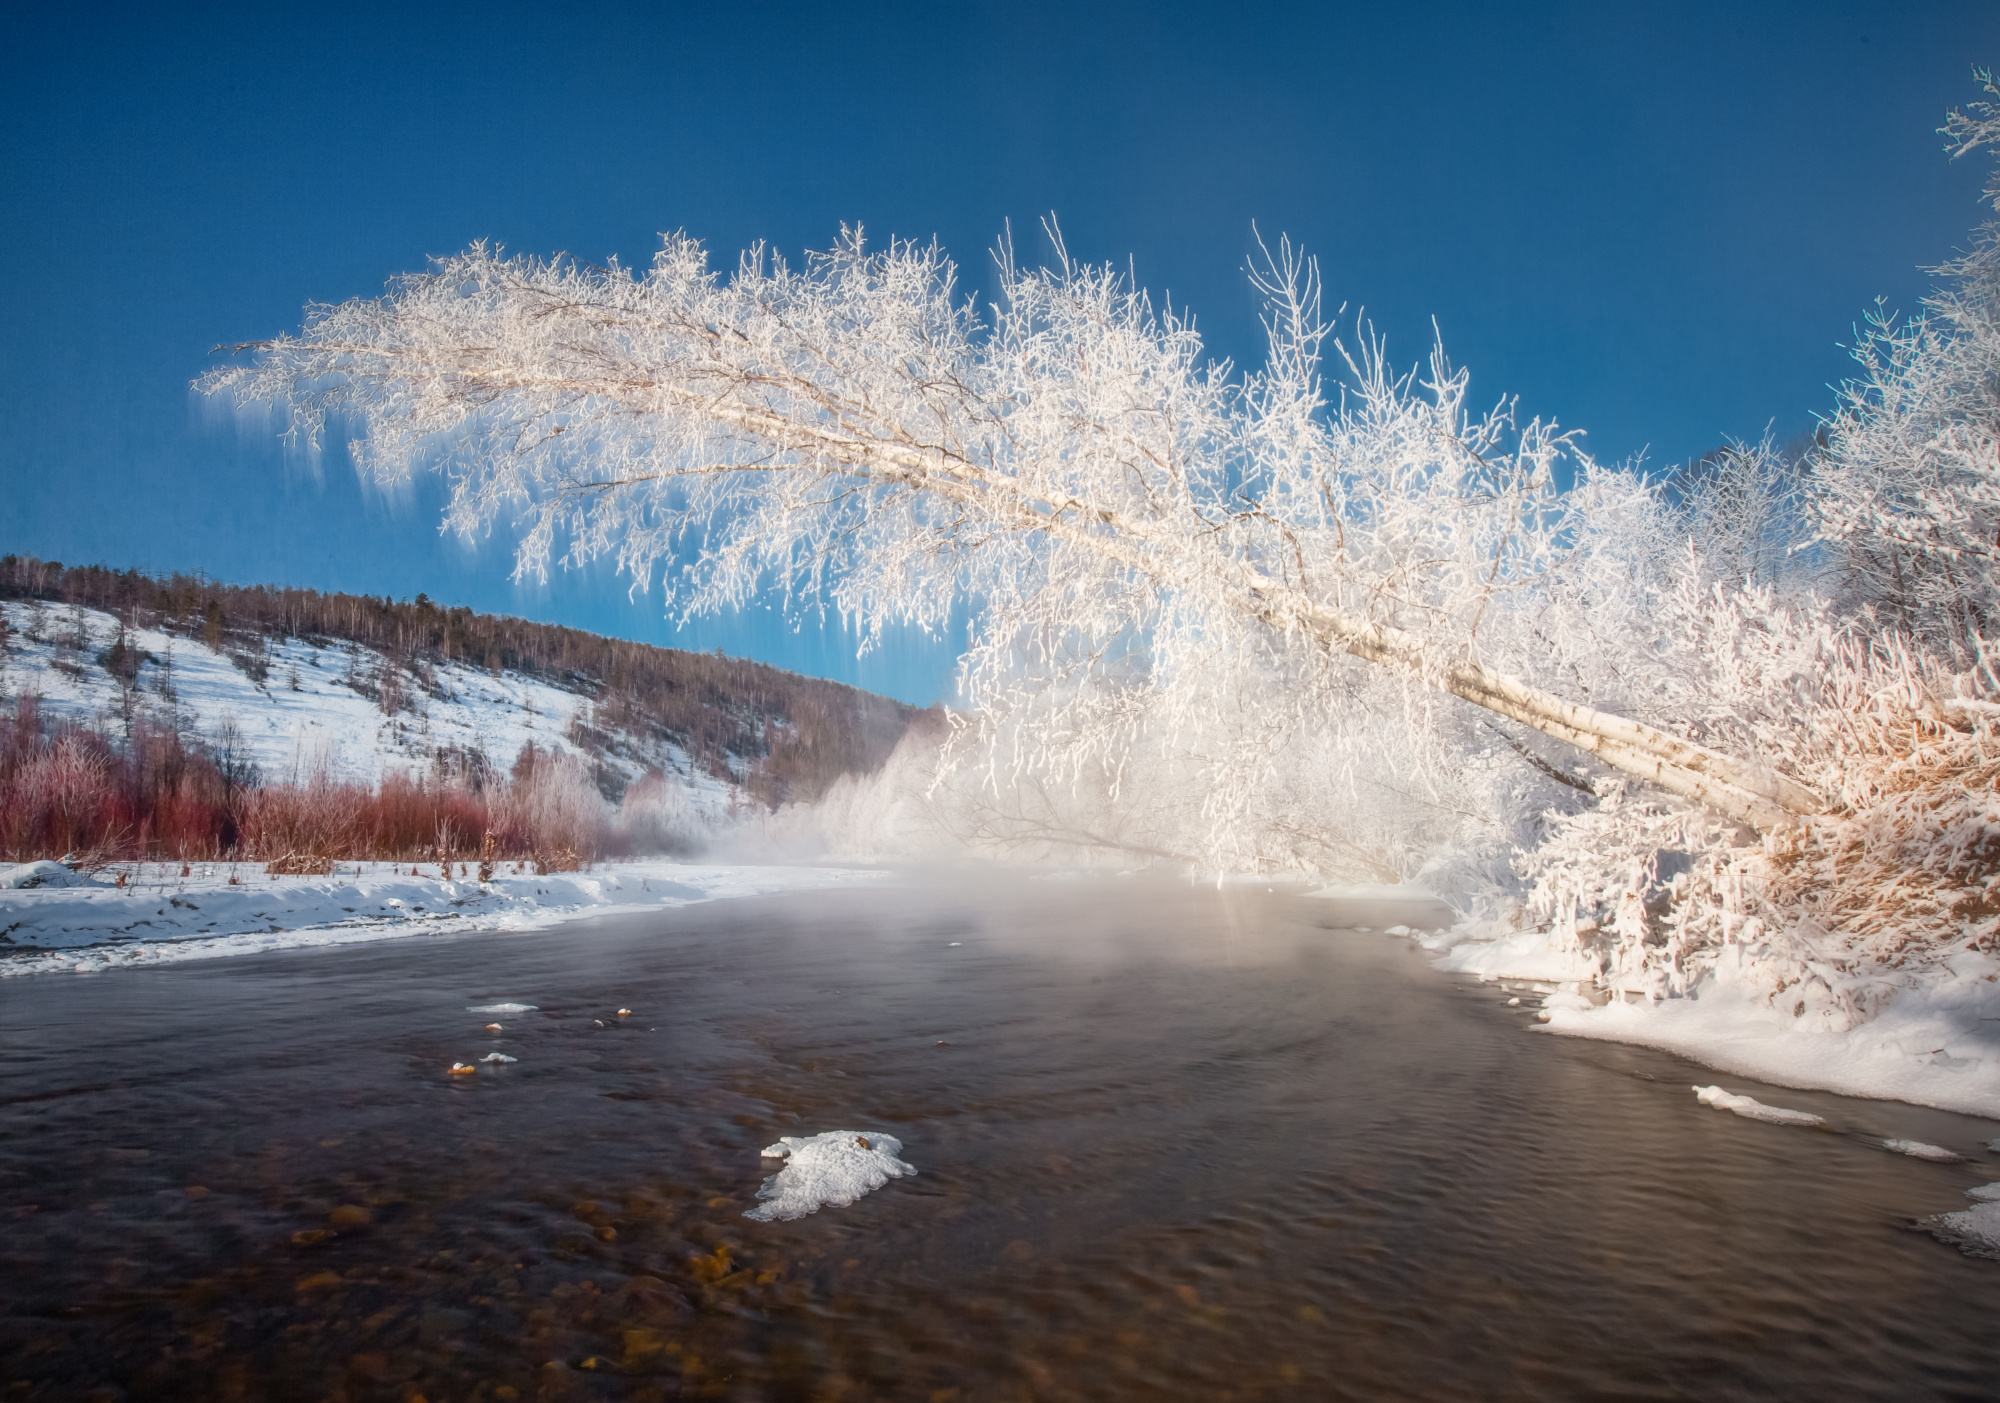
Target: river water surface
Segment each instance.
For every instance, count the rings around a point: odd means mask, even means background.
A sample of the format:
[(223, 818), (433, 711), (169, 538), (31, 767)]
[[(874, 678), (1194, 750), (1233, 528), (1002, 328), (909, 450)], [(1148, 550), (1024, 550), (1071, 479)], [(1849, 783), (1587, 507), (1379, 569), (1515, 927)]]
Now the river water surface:
[[(2000, 1263), (1969, 1258), (1911, 1226), (2000, 1172), (2000, 1156), (1941, 1166), (1884, 1152), (1880, 1140), (1901, 1135), (1976, 1152), (2000, 1125), (1938, 1112), (1758, 1086), (1656, 1052), (1540, 1035), (1504, 990), (1440, 976), (1404, 940), (1347, 928), (1387, 917), (1293, 897), (1158, 884), (1023, 884), (768, 898), (522, 935), (440, 938), (0, 983), (0, 1403), (21, 1399), (519, 1400), (524, 1399), (1647, 1399), (2000, 1397)], [(892, 1133), (920, 1174), (794, 1223), (746, 1221), (774, 1139), (837, 1129)], [(1698, 1104), (1689, 1086), (1713, 1082), (1829, 1118), (1824, 1132), (1757, 1124)], [(509, 1000), (536, 1011), (482, 1016), (467, 1008)], [(493, 1050), (519, 1060), (445, 1075)]]

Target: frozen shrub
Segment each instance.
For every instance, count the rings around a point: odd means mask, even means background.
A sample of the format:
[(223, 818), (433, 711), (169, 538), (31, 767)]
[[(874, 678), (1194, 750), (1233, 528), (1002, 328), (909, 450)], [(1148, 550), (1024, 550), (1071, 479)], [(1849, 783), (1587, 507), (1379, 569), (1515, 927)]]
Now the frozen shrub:
[(701, 847), (705, 827), (690, 801), (683, 781), (656, 768), (626, 790), (617, 813), (616, 832), (622, 850), (629, 853), (689, 853)]
[(605, 805), (581, 762), (566, 753), (535, 749), (530, 743), (516, 762), (513, 781), (490, 793), (491, 828), (505, 851), (525, 853), (541, 861), (556, 862), (558, 853), (568, 853), (577, 861), (588, 861), (603, 852), (605, 832)]
[(362, 786), (340, 783), (322, 770), (302, 783), (269, 786), (244, 792), (240, 805), (241, 841), (248, 853), (270, 862), (301, 861), (351, 856), (363, 849), (372, 796)]

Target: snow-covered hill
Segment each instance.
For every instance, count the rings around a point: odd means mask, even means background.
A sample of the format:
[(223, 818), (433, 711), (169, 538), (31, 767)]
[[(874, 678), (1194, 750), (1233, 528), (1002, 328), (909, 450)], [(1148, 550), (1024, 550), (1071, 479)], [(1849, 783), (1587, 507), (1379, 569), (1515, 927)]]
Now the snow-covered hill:
[[(637, 736), (595, 723), (590, 697), (517, 672), (485, 670), (450, 661), (403, 666), (362, 644), (285, 639), (244, 646), (227, 639), (214, 648), (196, 638), (145, 627), (125, 629), (114, 615), (80, 606), (30, 601), (0, 603), (8, 627), (7, 648), (0, 652), (0, 699), (34, 694), (45, 717), (66, 719), (119, 739), (141, 718), (176, 728), (234, 765), (252, 764), (267, 784), (306, 777), (319, 768), (341, 778), (372, 782), (392, 768), (424, 771), (439, 760), (507, 768), (526, 745), (567, 752), (633, 781), (654, 767), (680, 777), (698, 812), (717, 818), (739, 800), (740, 789), (691, 763), (684, 749), (657, 737)], [(586, 754), (569, 732), (580, 718), (609, 740), (596, 754)], [(121, 635), (127, 654), (113, 655)]]

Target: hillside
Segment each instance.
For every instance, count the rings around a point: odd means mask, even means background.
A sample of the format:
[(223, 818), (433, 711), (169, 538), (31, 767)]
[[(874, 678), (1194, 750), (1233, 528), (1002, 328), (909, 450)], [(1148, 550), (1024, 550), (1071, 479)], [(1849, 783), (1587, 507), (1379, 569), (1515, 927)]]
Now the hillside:
[(681, 778), (697, 807), (713, 814), (734, 804), (813, 800), (838, 776), (879, 768), (916, 713), (896, 701), (749, 661), (657, 647), (435, 603), (266, 586), (231, 586), (189, 575), (155, 575), (0, 556), (0, 700), (36, 696), (42, 717), (102, 732), (115, 743), (139, 724), (168, 728), (201, 746), (236, 783), (282, 783), (319, 770), (368, 784), (397, 769), (479, 782), (514, 765), (526, 746), (575, 754), (609, 801), (653, 768)]

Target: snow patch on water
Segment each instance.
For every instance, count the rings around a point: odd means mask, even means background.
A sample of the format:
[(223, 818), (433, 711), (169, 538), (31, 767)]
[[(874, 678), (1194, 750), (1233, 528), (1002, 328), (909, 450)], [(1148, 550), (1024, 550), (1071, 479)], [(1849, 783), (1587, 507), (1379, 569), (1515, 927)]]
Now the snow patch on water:
[(815, 1213), (824, 1205), (846, 1206), (897, 1177), (916, 1174), (917, 1170), (897, 1157), (903, 1148), (896, 1137), (840, 1129), (809, 1137), (785, 1137), (762, 1152), (765, 1158), (786, 1158), (786, 1166), (765, 1181), (757, 1193), (761, 1203), (743, 1215), (759, 1221), (793, 1220)]
[(1912, 1157), (1935, 1162), (1951, 1163), (1963, 1161), (1964, 1157), (1945, 1148), (1924, 1142), (1906, 1139), (1886, 1139), (1881, 1143), (1889, 1150)]
[(531, 1011), (537, 1011), (538, 1006), (522, 1003), (504, 1002), (474, 1006), (468, 1006), (467, 1011), (476, 1014), (507, 1014)]
[(1693, 1088), (1701, 1102), (1751, 1119), (1773, 1124), (1804, 1126), (1822, 1126), (1827, 1122), (1816, 1114), (1765, 1105), (1748, 1096), (1730, 1094), (1715, 1084), (1705, 1087), (1697, 1086)]
[(1921, 1225), (1941, 1239), (1958, 1247), (1968, 1255), (2000, 1259), (2000, 1200), (2000, 1184), (1989, 1184), (1969, 1190), (1967, 1195), (1975, 1200), (1974, 1206), (1965, 1210), (1944, 1214), (1925, 1220)]

